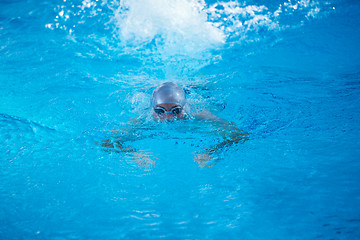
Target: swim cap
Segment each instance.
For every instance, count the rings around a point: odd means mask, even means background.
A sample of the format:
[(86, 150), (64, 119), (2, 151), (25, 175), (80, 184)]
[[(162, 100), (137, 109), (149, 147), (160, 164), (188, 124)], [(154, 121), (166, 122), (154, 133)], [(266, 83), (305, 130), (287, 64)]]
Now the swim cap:
[(185, 93), (182, 87), (181, 88), (178, 84), (171, 82), (166, 82), (157, 87), (153, 92), (152, 97), (152, 106), (155, 106), (159, 104), (168, 103), (173, 103), (178, 104), (182, 106), (184, 106), (186, 102), (185, 97)]

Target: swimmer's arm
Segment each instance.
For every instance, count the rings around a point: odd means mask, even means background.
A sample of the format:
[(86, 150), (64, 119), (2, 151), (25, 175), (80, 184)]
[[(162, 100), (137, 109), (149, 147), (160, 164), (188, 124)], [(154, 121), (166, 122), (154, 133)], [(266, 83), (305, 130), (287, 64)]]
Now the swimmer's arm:
[(115, 136), (111, 136), (113, 137), (106, 137), (106, 139), (102, 141), (101, 146), (104, 147), (104, 151), (108, 152), (123, 153), (130, 154), (133, 158), (136, 163), (143, 168), (150, 168), (155, 164), (155, 160), (153, 160), (155, 157), (150, 153), (133, 148), (126, 147), (122, 142), (124, 141), (118, 140), (120, 139)]
[(242, 130), (238, 128), (237, 127), (234, 122), (229, 122), (215, 115), (209, 111), (205, 110), (195, 115), (195, 119), (202, 121), (204, 121), (214, 127), (218, 128), (219, 130), (220, 135), (226, 140), (225, 142), (229, 143), (238, 142), (242, 140), (246, 140), (248, 139), (248, 135)]
[[(110, 152), (114, 152), (118, 153), (122, 152), (127, 153), (133, 153), (138, 151), (137, 149), (133, 148), (126, 147), (123, 143), (130, 140), (134, 137), (131, 135), (134, 135), (138, 125), (139, 125), (143, 122), (142, 121), (138, 119), (130, 119), (123, 128), (111, 131), (111, 136), (105, 136), (105, 139), (101, 142), (101, 146), (104, 147), (104, 151)], [(97, 144), (99, 143), (94, 143)]]
[[(210, 167), (214, 165), (216, 161), (217, 157), (212, 155), (222, 150), (227, 147), (237, 143), (242, 143), (248, 140), (248, 135), (242, 130), (237, 128), (235, 124), (220, 118), (208, 111), (204, 111), (194, 117), (198, 120), (203, 121), (219, 129), (218, 133), (223, 137), (223, 141), (210, 148), (206, 149), (202, 154), (198, 154), (195, 158), (199, 165), (203, 167)], [(211, 161), (213, 162), (209, 166), (209, 162), (215, 158), (215, 161)]]
[(112, 135), (118, 135), (120, 134), (125, 135), (129, 135), (135, 132), (137, 128), (137, 126), (141, 125), (143, 122), (142, 120), (135, 118), (134, 119), (130, 119), (121, 129), (113, 130), (111, 132)]
[(130, 153), (137, 152), (137, 149), (125, 147), (121, 142), (120, 140), (115, 140), (115, 137), (109, 138), (111, 137), (105, 137), (105, 141), (104, 139), (101, 143), (101, 146), (105, 148), (103, 151), (121, 153), (119, 152)]
[[(219, 150), (223, 149), (225, 147), (230, 146), (237, 143), (242, 143), (248, 140), (248, 136), (246, 133), (240, 132), (236, 132), (231, 134), (230, 138), (226, 139), (213, 147), (212, 147), (206, 150), (210, 154), (214, 153)], [(239, 131), (241, 131), (240, 129)]]

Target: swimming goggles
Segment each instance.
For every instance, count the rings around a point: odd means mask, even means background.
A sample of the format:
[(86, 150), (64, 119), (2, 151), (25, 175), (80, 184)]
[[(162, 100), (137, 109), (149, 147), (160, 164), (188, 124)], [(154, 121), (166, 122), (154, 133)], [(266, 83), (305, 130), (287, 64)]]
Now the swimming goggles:
[(166, 109), (162, 107), (158, 107), (160, 106), (154, 108), (154, 112), (159, 115), (161, 115), (167, 113), (174, 114), (172, 115), (177, 115), (181, 113), (183, 109), (182, 107), (178, 106), (173, 107), (170, 111), (166, 111)]

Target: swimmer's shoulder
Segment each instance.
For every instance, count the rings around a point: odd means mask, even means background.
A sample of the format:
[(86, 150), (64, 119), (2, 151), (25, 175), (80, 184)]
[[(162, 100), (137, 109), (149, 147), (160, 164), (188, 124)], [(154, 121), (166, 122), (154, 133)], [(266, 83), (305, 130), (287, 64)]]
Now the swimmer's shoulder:
[(206, 109), (204, 110), (203, 110), (195, 114), (194, 113), (194, 117), (196, 120), (211, 121), (215, 121), (219, 122), (220, 121), (224, 121), (224, 120), (220, 118), (208, 110)]

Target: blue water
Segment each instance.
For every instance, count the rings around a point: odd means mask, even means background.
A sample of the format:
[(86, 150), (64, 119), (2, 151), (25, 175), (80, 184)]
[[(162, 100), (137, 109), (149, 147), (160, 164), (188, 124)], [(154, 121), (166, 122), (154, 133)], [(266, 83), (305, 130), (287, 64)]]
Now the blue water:
[[(181, 0), (125, 1), (65, 0), (61, 1), (1, 0), (0, 5), (0, 192), (0, 239), (310, 239), (360, 239), (360, 110), (360, 5), (358, 1), (344, 0), (316, 1), (236, 1), (228, 2)], [(221, 118), (234, 123), (249, 135), (249, 141), (224, 147), (204, 166), (193, 160), (206, 149), (221, 141), (221, 130), (196, 121), (155, 123), (149, 115), (149, 103), (152, 90), (163, 81), (176, 81), (185, 88), (189, 103), (195, 110), (208, 109)], [(146, 120), (127, 137), (125, 145), (139, 149), (140, 156), (110, 151), (100, 145), (105, 138), (124, 133), (133, 117)], [(138, 163), (145, 159), (150, 161), (145, 165)]]

